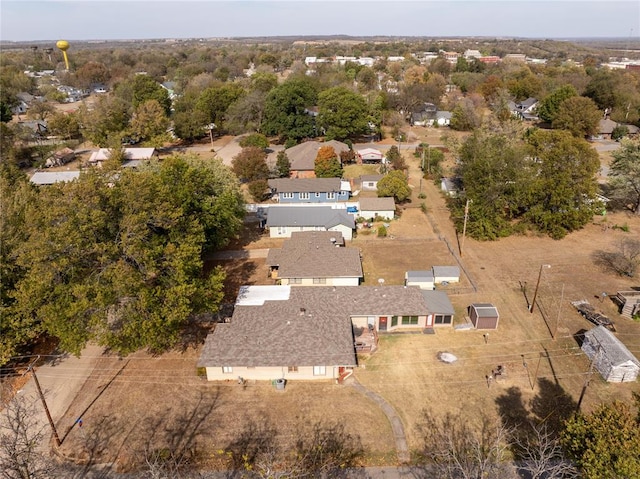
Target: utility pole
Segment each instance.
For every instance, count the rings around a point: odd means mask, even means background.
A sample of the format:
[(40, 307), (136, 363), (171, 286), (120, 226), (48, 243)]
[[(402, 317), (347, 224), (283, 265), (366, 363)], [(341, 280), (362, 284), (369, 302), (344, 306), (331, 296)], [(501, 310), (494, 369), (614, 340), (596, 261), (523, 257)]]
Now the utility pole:
[(58, 447), (62, 444), (49, 410), (42, 390), (34, 369), (33, 365), (29, 365), (29, 370), (32, 374), (36, 387), (38, 393), (42, 403), (49, 423), (53, 433), (56, 444)]
[(540, 269), (536, 285), (532, 302), (529, 308), (529, 313), (533, 313), (537, 296), (539, 286), (541, 278), (543, 268), (549, 268), (552, 266), (548, 264), (541, 264)]
[(464, 243), (466, 235), (466, 230), (468, 218), (469, 210), (470, 199), (467, 199), (466, 201), (464, 213), (464, 219), (463, 228), (462, 239), (460, 245), (460, 255), (462, 258), (463, 254)]

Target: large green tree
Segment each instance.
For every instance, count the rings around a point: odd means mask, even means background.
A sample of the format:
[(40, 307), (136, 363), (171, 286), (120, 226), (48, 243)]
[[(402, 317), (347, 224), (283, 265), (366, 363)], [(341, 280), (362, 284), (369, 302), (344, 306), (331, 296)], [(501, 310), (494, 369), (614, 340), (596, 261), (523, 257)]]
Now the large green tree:
[(570, 419), (566, 424), (566, 428), (562, 435), (562, 442), (569, 455), (581, 469), (582, 475), (585, 479), (616, 478), (631, 478), (640, 477), (640, 413), (638, 409), (638, 396), (635, 396), (636, 408), (619, 401), (609, 404), (600, 405), (591, 414), (579, 414)]
[(334, 87), (319, 93), (318, 102), (319, 111), (317, 121), (318, 126), (324, 130), (327, 139), (335, 139), (342, 140), (364, 134), (369, 131), (369, 110), (363, 96), (344, 87)]
[(94, 104), (92, 110), (83, 105), (79, 110), (79, 115), (81, 122), (83, 135), (89, 140), (98, 146), (102, 147), (107, 146), (110, 138), (118, 135), (122, 136), (129, 126), (130, 117), (129, 106), (125, 101), (117, 97), (107, 96), (103, 96)]
[(231, 105), (245, 95), (245, 91), (242, 86), (236, 83), (227, 83), (220, 86), (208, 88), (201, 93), (196, 103), (196, 108), (206, 114), (209, 123), (215, 123), (218, 128), (223, 128), (223, 124), (226, 118), (227, 111)]
[(531, 205), (523, 216), (528, 221), (532, 222), (536, 228), (556, 239), (564, 237), (567, 233), (581, 228), (591, 220), (597, 206), (596, 197), (598, 190), (596, 174), (600, 165), (598, 155), (588, 142), (582, 139), (573, 137), (567, 132), (539, 130), (528, 139), (533, 148), (532, 154), (536, 161), (537, 174), (530, 184)]
[(171, 100), (169, 97), (168, 91), (164, 88), (155, 80), (151, 76), (144, 74), (136, 74), (119, 84), (115, 90), (115, 95), (128, 102), (134, 108), (143, 103), (149, 100), (156, 100), (164, 110), (167, 115), (170, 115), (171, 105)]
[(621, 148), (613, 152), (614, 159), (610, 167), (610, 184), (613, 189), (613, 195), (624, 204), (628, 206), (636, 215), (640, 215), (640, 140), (634, 140), (626, 139), (622, 141)]
[(602, 117), (601, 113), (593, 101), (587, 97), (574, 96), (565, 100), (559, 105), (558, 110), (552, 123), (553, 129), (563, 129), (569, 131), (576, 137), (584, 138), (585, 136), (594, 135), (597, 131), (599, 121)]
[(562, 102), (567, 99), (579, 95), (572, 85), (563, 85), (550, 93), (541, 100), (537, 107), (537, 114), (543, 121), (552, 122), (555, 118)]
[(411, 190), (408, 185), (407, 178), (404, 172), (399, 170), (395, 170), (388, 173), (380, 179), (377, 185), (377, 193), (379, 197), (394, 197), (397, 201), (402, 202), (410, 198), (411, 194)]
[(266, 154), (263, 148), (252, 146), (242, 148), (239, 154), (234, 157), (232, 161), (232, 167), (235, 174), (243, 181), (250, 181), (266, 179), (269, 177), (269, 168), (266, 162)]
[(242, 223), (243, 212), (241, 195), (234, 175), (218, 161), (205, 161), (190, 157), (172, 157), (134, 171), (120, 171), (115, 182), (112, 171), (90, 170), (73, 182), (56, 185), (39, 190), (38, 200), (26, 211), (30, 220), (26, 229), (27, 240), (20, 246), (16, 264), (26, 272), (15, 284), (10, 312), (15, 324), (25, 324), (59, 338), (62, 349), (78, 354), (88, 340), (94, 340), (123, 354), (142, 348), (162, 350), (175, 344), (184, 325), (191, 315), (203, 311), (215, 311), (222, 297), (223, 274), (219, 269), (203, 276), (202, 253), (222, 246), (237, 232)]
[(162, 146), (162, 137), (167, 137), (167, 129), (169, 125), (169, 121), (161, 105), (155, 100), (149, 100), (138, 105), (134, 111), (131, 121), (131, 131), (134, 136), (146, 141), (152, 141), (159, 138), (159, 144), (156, 146)]
[(305, 78), (294, 78), (285, 82), (277, 87), (271, 90), (266, 99), (262, 125), (262, 131), (267, 135), (278, 135), (285, 139), (299, 140), (305, 138), (316, 136), (315, 121), (307, 110), (316, 104), (318, 96), (316, 88), (311, 81)]

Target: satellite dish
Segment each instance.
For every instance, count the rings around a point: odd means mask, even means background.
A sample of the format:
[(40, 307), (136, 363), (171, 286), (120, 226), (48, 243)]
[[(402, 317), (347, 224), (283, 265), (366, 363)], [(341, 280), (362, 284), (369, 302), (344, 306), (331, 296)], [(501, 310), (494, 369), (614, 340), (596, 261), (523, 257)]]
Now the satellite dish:
[(386, 281), (382, 278), (381, 278), (377, 280), (379, 281), (378, 282), (381, 287), (384, 283)]

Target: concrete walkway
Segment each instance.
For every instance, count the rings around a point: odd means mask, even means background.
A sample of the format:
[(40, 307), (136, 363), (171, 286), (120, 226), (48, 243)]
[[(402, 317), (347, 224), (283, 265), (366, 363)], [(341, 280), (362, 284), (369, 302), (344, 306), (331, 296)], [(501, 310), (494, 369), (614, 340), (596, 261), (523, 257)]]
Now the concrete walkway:
[[(404, 464), (408, 464), (410, 460), (410, 456), (403, 424), (400, 418), (392, 406), (382, 397), (376, 393), (368, 389), (361, 384), (353, 377), (349, 384), (362, 394), (366, 396), (376, 403), (380, 407), (387, 417), (391, 425), (396, 444), (397, 455), (399, 463)], [(392, 468), (396, 473), (398, 469)]]

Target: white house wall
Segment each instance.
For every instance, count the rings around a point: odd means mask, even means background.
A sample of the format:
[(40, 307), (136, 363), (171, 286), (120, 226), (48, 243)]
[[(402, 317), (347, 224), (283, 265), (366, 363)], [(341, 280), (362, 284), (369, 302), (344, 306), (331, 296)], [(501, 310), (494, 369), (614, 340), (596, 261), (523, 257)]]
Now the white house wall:
[(424, 290), (434, 290), (435, 288), (434, 282), (425, 282), (411, 281), (407, 281), (405, 286), (417, 286), (421, 289)]
[(224, 380), (238, 381), (239, 376), (245, 380), (267, 380), (269, 381), (283, 378), (287, 380), (321, 380), (334, 379), (338, 377), (339, 370), (337, 366), (329, 365), (325, 365), (326, 375), (321, 376), (313, 374), (314, 367), (310, 366), (299, 367), (297, 372), (289, 372), (287, 366), (281, 367), (257, 367), (253, 368), (241, 367), (232, 367), (232, 371), (228, 373), (223, 373), (223, 367), (206, 367), (207, 380), (211, 381)]
[(338, 225), (328, 229), (330, 230), (328, 231), (337, 231), (341, 232), (344, 239), (347, 240), (352, 240), (353, 230), (350, 228), (346, 226), (342, 225)]
[(395, 215), (395, 210), (391, 211), (392, 210), (380, 211), (370, 211), (362, 210), (358, 212), (358, 216), (366, 219), (370, 218), (374, 218), (377, 216), (388, 219), (393, 219)]
[(352, 240), (352, 229), (342, 225), (338, 225), (328, 230), (321, 226), (289, 226), (285, 227), (271, 226), (269, 228), (269, 234), (271, 238), (290, 238), (292, 232), (307, 231), (337, 231), (341, 232), (344, 239), (348, 240)]

